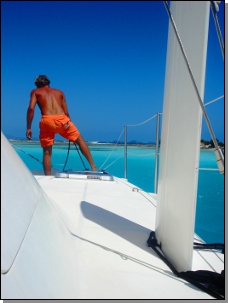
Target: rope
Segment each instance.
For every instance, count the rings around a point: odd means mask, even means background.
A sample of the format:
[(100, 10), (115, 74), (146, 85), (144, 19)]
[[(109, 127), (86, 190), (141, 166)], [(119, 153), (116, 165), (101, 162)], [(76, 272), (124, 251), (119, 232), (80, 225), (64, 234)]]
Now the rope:
[(219, 171), (219, 169), (213, 168), (199, 168), (199, 170), (203, 170), (214, 171)]
[(68, 150), (67, 157), (66, 158), (64, 166), (62, 171), (64, 172), (64, 170), (66, 166), (68, 159), (70, 148), (70, 141), (69, 139)]
[[(80, 158), (84, 167), (85, 170), (89, 170), (85, 167), (85, 164), (80, 154), (76, 143), (73, 142)], [(63, 168), (63, 173), (66, 166), (68, 159), (70, 148), (70, 141), (69, 139), (68, 151), (64, 167)]]
[(223, 255), (225, 252), (225, 248), (223, 243), (209, 243), (211, 244), (201, 243), (193, 242), (193, 246), (194, 244), (193, 248), (197, 250), (198, 249), (214, 249), (218, 250), (216, 249), (222, 250)]
[[(207, 293), (213, 297), (217, 299), (224, 299), (225, 285), (224, 276), (223, 278), (223, 273), (219, 274), (215, 272), (212, 272), (205, 270), (192, 271), (178, 272), (169, 260), (165, 256), (162, 251), (161, 245), (157, 241), (155, 232), (151, 231), (150, 235), (147, 241), (148, 247), (151, 247), (157, 254), (160, 258), (172, 271), (176, 276), (183, 279)], [(224, 249), (224, 246), (222, 244), (202, 245), (198, 245), (194, 243), (196, 249), (205, 249), (218, 247), (220, 249)]]
[(75, 147), (82, 162), (85, 170), (89, 170), (85, 167), (85, 164), (81, 156), (81, 154), (80, 154), (76, 143), (74, 143)]

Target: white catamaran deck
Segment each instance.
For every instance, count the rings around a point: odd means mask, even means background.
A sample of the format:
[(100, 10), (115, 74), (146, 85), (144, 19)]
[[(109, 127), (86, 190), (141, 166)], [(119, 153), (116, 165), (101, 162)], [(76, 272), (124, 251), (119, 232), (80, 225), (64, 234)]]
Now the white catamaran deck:
[[(5, 276), (2, 281), (4, 288), (4, 281), (10, 288), (10, 278), (15, 270), (18, 281), (22, 281), (26, 286), (28, 298), (56, 298), (73, 299), (78, 298), (105, 299), (140, 299), (165, 298), (169, 299), (188, 298), (196, 299), (211, 298), (209, 295), (187, 282), (176, 277), (170, 269), (147, 244), (147, 240), (151, 231), (155, 229), (156, 196), (138, 190), (124, 179), (114, 178), (114, 181), (81, 180), (56, 178), (52, 176), (35, 175), (35, 177), (49, 199), (50, 203), (39, 203), (34, 213), (33, 220), (10, 274)], [(224, 267), (222, 254), (204, 251), (194, 251), (193, 270), (203, 269), (220, 272)], [(27, 256), (30, 260), (29, 264), (25, 264)], [(12, 297), (20, 298), (12, 292)], [(213, 268), (209, 265), (212, 260)], [(40, 245), (36, 245), (38, 239)], [(57, 232), (60, 227), (61, 233)], [(48, 227), (49, 231), (45, 232)]]

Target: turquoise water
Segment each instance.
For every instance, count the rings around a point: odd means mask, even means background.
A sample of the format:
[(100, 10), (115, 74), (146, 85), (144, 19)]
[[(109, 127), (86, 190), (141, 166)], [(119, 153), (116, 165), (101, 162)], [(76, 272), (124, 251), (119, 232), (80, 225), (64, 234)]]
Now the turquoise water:
[[(224, 243), (224, 176), (220, 174), (218, 170), (200, 170), (199, 173), (197, 205), (196, 210), (196, 216), (195, 231), (206, 243)], [(128, 181), (148, 192), (154, 192), (154, 169), (155, 149), (150, 147), (143, 146), (128, 146), (127, 175)], [(89, 145), (91, 153), (98, 168), (105, 169), (110, 173), (118, 177), (124, 177), (124, 146), (100, 145)], [(38, 143), (16, 142), (11, 142), (15, 147), (16, 151), (30, 170), (42, 170), (42, 149)], [(57, 144), (53, 145), (52, 166), (58, 170), (62, 170), (65, 164), (68, 150), (68, 143), (64, 144)], [(217, 169), (215, 156), (213, 150), (201, 150), (200, 157), (200, 168), (210, 168)], [(72, 144), (67, 163), (65, 169), (80, 170), (84, 170), (83, 164), (73, 144)], [(83, 158), (86, 168), (91, 168), (83, 156)], [(27, 155), (29, 154), (41, 161), (39, 162)]]

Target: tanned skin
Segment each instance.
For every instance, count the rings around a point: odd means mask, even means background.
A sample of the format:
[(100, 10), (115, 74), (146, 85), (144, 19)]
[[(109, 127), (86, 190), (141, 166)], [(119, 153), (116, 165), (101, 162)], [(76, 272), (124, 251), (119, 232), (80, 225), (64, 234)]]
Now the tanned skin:
[[(35, 106), (38, 104), (42, 115), (58, 115), (65, 114), (70, 118), (67, 107), (66, 100), (64, 93), (58, 89), (50, 88), (49, 85), (45, 85), (45, 86), (32, 90), (30, 96), (30, 102), (27, 111), (27, 127), (26, 136), (28, 140), (32, 140), (32, 133), (31, 126), (34, 115)], [(93, 171), (97, 171), (97, 169), (92, 158), (90, 151), (86, 143), (81, 135), (79, 135), (78, 139), (74, 142), (78, 144), (78, 145), (82, 153), (88, 161)], [(44, 171), (45, 175), (51, 175), (51, 164), (52, 146), (48, 146), (43, 148), (43, 163)]]

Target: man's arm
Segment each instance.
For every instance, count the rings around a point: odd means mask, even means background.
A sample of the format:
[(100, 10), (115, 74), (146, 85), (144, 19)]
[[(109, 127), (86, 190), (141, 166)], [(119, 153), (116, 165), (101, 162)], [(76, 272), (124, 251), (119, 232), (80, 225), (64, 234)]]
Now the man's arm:
[(32, 133), (31, 128), (32, 122), (34, 115), (34, 111), (37, 101), (37, 100), (34, 90), (33, 90), (30, 95), (30, 101), (27, 111), (27, 127), (26, 136), (30, 141), (32, 138)]

